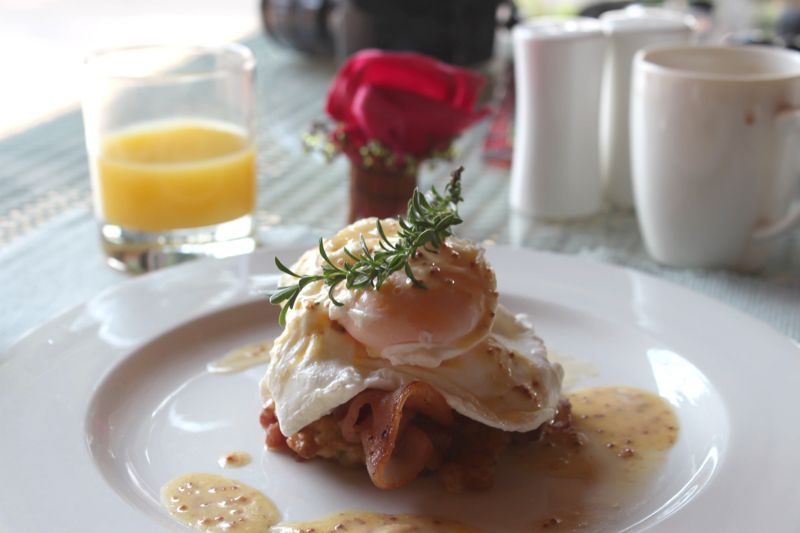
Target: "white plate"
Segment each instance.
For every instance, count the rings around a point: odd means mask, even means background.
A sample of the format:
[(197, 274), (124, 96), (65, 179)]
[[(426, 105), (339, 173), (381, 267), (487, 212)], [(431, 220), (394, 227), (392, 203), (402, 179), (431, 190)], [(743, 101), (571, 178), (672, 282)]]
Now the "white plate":
[[(323, 462), (299, 463), (279, 454), (263, 451), (257, 385), (262, 369), (224, 376), (207, 374), (205, 364), (232, 348), (277, 335), (276, 308), (267, 304), (259, 289), (274, 282), (273, 254), (263, 251), (250, 256), (187, 264), (123, 283), (53, 321), (12, 347), (0, 366), (0, 528), (19, 533), (50, 531), (144, 532), (164, 529), (181, 530), (158, 505), (159, 486), (174, 476), (193, 471), (218, 472), (254, 485), (274, 500), (286, 519), (308, 519), (339, 510), (405, 511), (462, 517), (468, 522), (496, 530), (524, 505), (534, 508), (547, 493), (547, 487), (521, 488), (507, 482), (509, 466), (502, 467), (496, 488), (491, 493), (445, 496), (433, 481), (421, 480), (400, 491), (383, 492), (373, 488), (362, 471), (350, 471)], [(618, 511), (604, 527), (614, 530), (695, 531), (798, 531), (800, 520), (800, 433), (796, 408), (800, 403), (800, 349), (760, 322), (702, 296), (639, 273), (562, 256), (498, 247), (488, 252), (498, 274), (502, 302), (529, 315), (539, 333), (556, 352), (591, 361), (599, 373), (581, 385), (624, 384), (656, 391), (673, 405), (681, 422), (680, 437), (660, 475), (645, 488), (637, 504)], [(221, 472), (215, 461), (221, 454), (236, 450), (250, 451), (255, 460), (249, 467)], [(291, 261), (300, 250), (282, 250), (278, 255)]]

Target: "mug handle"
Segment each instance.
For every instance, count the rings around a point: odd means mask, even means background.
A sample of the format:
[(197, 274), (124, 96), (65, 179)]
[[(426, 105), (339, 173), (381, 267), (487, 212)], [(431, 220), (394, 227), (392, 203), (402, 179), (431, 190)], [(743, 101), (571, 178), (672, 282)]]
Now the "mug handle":
[[(782, 137), (783, 147), (779, 168), (778, 180), (784, 184), (798, 179), (800, 172), (800, 108), (781, 110), (776, 115), (776, 125), (778, 132)], [(795, 198), (790, 205), (785, 215), (776, 221), (766, 226), (758, 228), (753, 234), (753, 241), (766, 241), (785, 234), (796, 226), (800, 225), (800, 198)]]

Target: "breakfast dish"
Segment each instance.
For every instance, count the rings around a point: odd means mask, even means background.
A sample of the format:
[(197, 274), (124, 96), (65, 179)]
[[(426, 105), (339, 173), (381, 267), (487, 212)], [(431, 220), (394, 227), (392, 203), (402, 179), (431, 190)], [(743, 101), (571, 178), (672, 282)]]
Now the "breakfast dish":
[[(222, 475), (252, 487), (273, 501), (283, 525), (316, 520), (347, 510), (397, 515), (435, 516), (485, 531), (529, 532), (561, 509), (596, 510), (586, 531), (793, 531), (800, 522), (800, 508), (795, 505), (800, 431), (791, 421), (800, 398), (796, 381), (800, 371), (798, 345), (755, 319), (699, 294), (634, 271), (577, 258), (503, 246), (486, 247), (486, 259), (496, 272), (500, 305), (531, 317), (538, 333), (565, 367), (576, 424), (595, 421), (588, 403), (572, 391), (624, 385), (651, 392), (670, 405), (680, 423), (676, 442), (669, 449), (666, 465), (645, 483), (615, 486), (603, 475), (578, 483), (569, 471), (558, 477), (529, 464), (525, 445), (509, 447), (498, 462), (492, 490), (457, 494), (444, 491), (435, 476), (426, 476), (394, 491), (377, 491), (364, 471), (318, 460), (298, 464), (289, 454), (263, 451), (264, 430), (255, 422), (260, 409), (257, 391), (264, 367), (223, 374), (209, 373), (205, 365), (240, 347), (280, 337), (279, 308), (265, 304), (263, 290), (279, 273), (273, 258), (299, 258), (306, 246), (264, 250), (242, 257), (188, 263), (124, 282), (40, 327), (0, 356), (0, 423), (11, 431), (0, 440), (0, 529), (22, 533), (106, 531), (125, 533), (175, 530), (174, 520), (160, 505), (160, 489), (170, 480), (194, 471)], [(251, 454), (253, 463), (238, 469), (221, 468), (217, 459), (233, 450)], [(576, 378), (568, 358), (585, 361), (593, 369)], [(623, 460), (609, 454), (615, 465), (634, 466), (637, 457)], [(641, 445), (636, 445), (637, 456), (647, 455)], [(609, 505), (597, 507), (601, 495)]]
[[(426, 470), (437, 471), (446, 488), (453, 491), (490, 488), (495, 459), (512, 439), (532, 440), (561, 413), (559, 425), (568, 424), (569, 407), (560, 397), (563, 369), (548, 360), (545, 346), (525, 320), (499, 304), (495, 275), (480, 246), (453, 236), (447, 224), (439, 222), (450, 217), (456, 224), (460, 172), (455, 172), (444, 195), (414, 196), (406, 220), (368, 218), (357, 221), (303, 254), (291, 269), (277, 263), (285, 273), (278, 286), (285, 328), (274, 342), (261, 388), (265, 406), (261, 419), (267, 433), (266, 444), (272, 449), (288, 449), (302, 459), (327, 458), (346, 465), (365, 464), (374, 485), (386, 489), (401, 487)], [(431, 238), (422, 242), (425, 230)], [(439, 228), (439, 235), (427, 228)]]

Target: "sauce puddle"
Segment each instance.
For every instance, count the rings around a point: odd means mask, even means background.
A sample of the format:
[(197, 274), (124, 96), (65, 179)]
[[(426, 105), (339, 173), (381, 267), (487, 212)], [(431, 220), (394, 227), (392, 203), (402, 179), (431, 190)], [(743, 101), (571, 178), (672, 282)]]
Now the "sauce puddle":
[(272, 347), (273, 341), (269, 340), (244, 346), (236, 349), (230, 352), (218, 359), (207, 364), (207, 370), (212, 373), (229, 373), (240, 372), (255, 366), (269, 362), (269, 354)]
[(242, 533), (263, 533), (278, 521), (279, 515), (275, 505), (259, 491), (243, 483), (216, 475), (200, 473), (192, 473), (172, 480), (161, 488), (161, 503), (177, 521), (198, 530), (215, 532), (232, 530)]
[(572, 432), (548, 432), (542, 440), (515, 454), (535, 473), (543, 478), (543, 483), (551, 483), (545, 510), (530, 526), (535, 530), (579, 531), (586, 528), (609, 527), (619, 513), (636, 505), (642, 499), (642, 490), (665, 461), (667, 452), (677, 440), (678, 421), (669, 404), (659, 396), (642, 390), (628, 387), (598, 387), (575, 392), (568, 396), (572, 405)]

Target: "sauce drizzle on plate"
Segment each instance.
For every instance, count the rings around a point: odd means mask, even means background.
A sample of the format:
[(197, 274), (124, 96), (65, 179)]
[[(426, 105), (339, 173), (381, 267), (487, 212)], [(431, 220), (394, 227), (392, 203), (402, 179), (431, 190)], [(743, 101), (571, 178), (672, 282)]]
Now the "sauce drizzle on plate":
[(207, 364), (207, 370), (212, 373), (229, 373), (240, 372), (255, 366), (269, 362), (269, 354), (272, 347), (273, 341), (269, 340), (244, 346), (231, 351), (222, 357)]
[[(632, 387), (608, 386), (576, 391), (568, 396), (572, 407), (572, 421), (567, 430), (546, 430), (539, 441), (526, 445), (512, 446), (500, 461), (510, 461), (521, 470), (524, 481), (527, 472), (536, 478), (534, 482), (547, 487), (547, 499), (537, 512), (519, 508), (520, 513), (531, 513), (526, 531), (580, 531), (586, 528), (613, 529), (615, 514), (638, 503), (643, 485), (651, 481), (678, 437), (678, 421), (670, 405), (656, 394)], [(288, 522), (277, 525), (278, 513), (273, 503), (257, 490), (237, 481), (210, 474), (189, 474), (169, 482), (162, 488), (162, 503), (176, 520), (198, 530), (284, 533), (341, 531), (356, 532), (395, 533), (410, 531), (433, 531), (445, 533), (480, 533), (478, 529), (453, 521), (410, 514), (385, 514), (356, 511), (341, 512), (307, 522)], [(235, 463), (239, 454), (249, 463), (250, 456), (242, 452), (234, 452), (219, 459)]]
[(587, 527), (614, 528), (609, 522), (621, 510), (636, 504), (642, 487), (653, 478), (653, 474), (663, 465), (667, 452), (676, 441), (678, 433), (678, 421), (670, 405), (662, 398), (647, 391), (630, 387), (608, 386), (585, 389), (568, 395), (572, 408), (571, 431), (546, 433), (543, 439), (525, 450), (516, 453), (519, 460), (551, 485), (545, 512), (532, 523), (533, 530), (579, 531)]
[(336, 513), (314, 521), (285, 523), (272, 528), (270, 533), (337, 533), (341, 532), (356, 533), (400, 533), (423, 532), (450, 533), (481, 533), (480, 530), (452, 521), (424, 516), (420, 516), (405, 514), (385, 514), (356, 511)]
[(251, 462), (252, 458), (249, 453), (236, 451), (221, 456), (218, 460), (218, 464), (223, 468), (238, 468), (246, 466)]
[(161, 503), (177, 521), (198, 530), (217, 532), (233, 530), (242, 533), (262, 533), (278, 521), (279, 514), (274, 504), (259, 491), (243, 483), (216, 475), (201, 473), (192, 473), (173, 479), (161, 488)]

